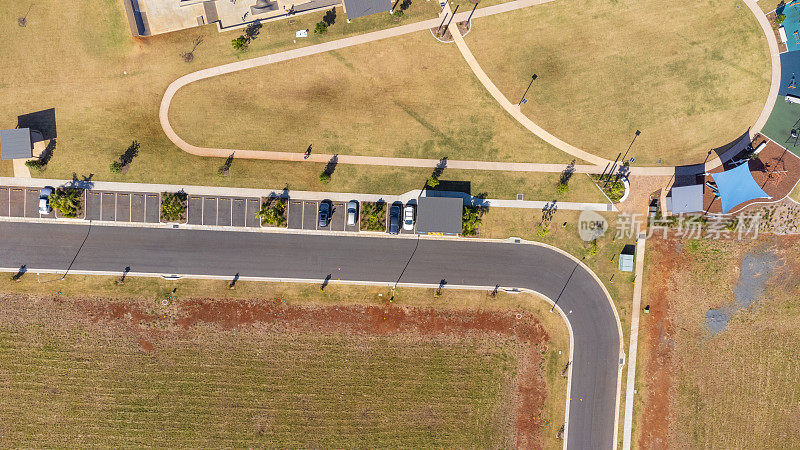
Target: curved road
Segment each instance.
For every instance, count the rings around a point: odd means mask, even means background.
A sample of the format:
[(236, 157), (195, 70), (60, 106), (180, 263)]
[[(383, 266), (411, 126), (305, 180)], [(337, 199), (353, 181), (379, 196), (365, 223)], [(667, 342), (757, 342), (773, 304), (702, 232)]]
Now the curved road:
[(451, 285), (518, 287), (534, 290), (553, 300), (567, 315), (573, 334), (573, 352), (567, 435), (567, 448), (612, 448), (615, 444), (621, 349), (621, 329), (617, 314), (605, 289), (591, 271), (574, 258), (554, 248), (536, 245), (480, 241), (366, 237), (276, 233), (220, 232), (194, 230), (31, 223), (0, 222), (0, 236), (7, 236), (0, 245), (0, 267), (17, 268), (24, 264), (31, 273), (39, 269), (101, 271), (120, 271), (128, 265), (132, 272), (231, 276), (324, 279), (329, 273), (336, 280), (437, 284), (444, 279)]
[[(233, 153), (236, 158), (296, 161), (303, 161), (305, 156), (301, 153), (199, 147), (186, 142), (174, 131), (169, 121), (169, 107), (174, 96), (180, 88), (192, 82), (233, 72), (316, 54), (382, 39), (398, 36), (439, 26), (440, 18), (410, 24), (240, 61), (201, 70), (182, 76), (169, 85), (160, 103), (159, 118), (162, 128), (167, 136), (176, 146), (193, 155), (212, 157), (227, 157)], [(457, 13), (449, 28), (460, 51), (475, 75), (503, 109), (523, 126), (549, 144), (570, 155), (593, 164), (576, 166), (576, 173), (602, 173), (612, 162), (565, 142), (543, 129), (525, 115), (503, 95), (482, 69), (457, 31), (456, 22), (467, 20), (468, 12)], [(742, 0), (754, 15), (766, 38), (770, 54), (772, 70), (770, 89), (763, 108), (753, 127), (748, 132), (751, 138), (762, 129), (771, 113), (778, 94), (780, 79), (780, 62), (778, 45), (770, 24), (755, 0)], [(528, 163), (505, 163), (501, 162), (448, 160), (447, 168), (508, 171), (561, 172), (564, 168), (564, 164)], [(433, 159), (378, 157), (351, 155), (338, 155), (338, 162), (346, 164), (391, 166), (396, 167), (436, 167), (440, 161)], [(477, 9), (473, 18), (483, 17), (549, 2), (554, 0), (514, 0), (505, 3)], [(631, 168), (631, 174), (638, 175), (669, 176), (674, 175), (674, 167), (638, 166)], [(706, 162), (704, 171), (712, 170), (741, 151), (741, 145), (733, 147), (727, 152)], [(328, 162), (334, 155), (324, 154), (312, 154), (309, 160), (315, 162)], [(447, 4), (442, 13), (451, 13)]]

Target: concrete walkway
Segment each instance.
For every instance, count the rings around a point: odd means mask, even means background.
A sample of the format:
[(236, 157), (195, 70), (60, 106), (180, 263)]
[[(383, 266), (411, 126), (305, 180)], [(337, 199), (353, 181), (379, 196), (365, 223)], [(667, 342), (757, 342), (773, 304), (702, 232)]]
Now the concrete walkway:
[[(198, 147), (188, 143), (178, 136), (169, 122), (169, 107), (176, 92), (182, 87), (192, 82), (233, 72), (316, 54), (433, 28), (442, 22), (437, 18), (324, 43), (235, 62), (187, 74), (172, 82), (163, 96), (159, 111), (159, 120), (166, 135), (175, 145), (187, 152), (198, 156), (217, 157), (227, 157), (232, 154), (237, 158), (294, 161), (305, 161), (302, 153)], [(476, 76), (503, 108), (524, 127), (555, 147), (569, 154), (595, 165), (578, 165), (575, 171), (579, 173), (601, 173), (610, 161), (573, 146), (559, 139), (537, 125), (526, 116), (501, 93), (477, 62), (458, 31), (454, 32), (456, 23), (467, 19), (469, 11), (456, 14), (451, 24), (451, 32), (459, 49)], [(780, 63), (777, 42), (768, 21), (754, 0), (743, 0), (758, 21), (767, 40), (772, 62), (772, 77), (770, 90), (761, 114), (749, 132), (750, 137), (760, 132), (770, 115), (776, 99), (780, 82)], [(564, 169), (562, 164), (514, 163), (450, 160), (447, 167), (457, 169), (538, 172), (558, 172)], [(377, 157), (350, 155), (338, 155), (338, 161), (345, 164), (390, 166), (395, 167), (436, 167), (439, 161), (432, 159)], [(473, 18), (479, 18), (545, 3), (553, 0), (516, 0), (475, 10)], [(633, 167), (630, 172), (635, 175), (673, 175), (673, 167)], [(705, 163), (705, 171), (712, 170), (739, 152), (741, 146), (735, 145), (728, 152)], [(326, 163), (334, 156), (327, 154), (312, 154), (307, 161)], [(442, 12), (449, 14), (449, 3)]]
[[(310, 191), (291, 191), (245, 188), (156, 184), (91, 181), (81, 181), (35, 178), (0, 177), (0, 185), (39, 188), (47, 186), (74, 186), (101, 191), (154, 193), (182, 191), (189, 195), (195, 195), (233, 197), (279, 197), (318, 201), (325, 200), (346, 202), (352, 200), (363, 202), (372, 202), (383, 201), (388, 203), (399, 202), (407, 203), (424, 195), (423, 190), (412, 190), (399, 195), (324, 192)], [(448, 192), (448, 196), (460, 197), (468, 204), (500, 208), (575, 210), (617, 211), (616, 207), (609, 203), (594, 203), (492, 199), (484, 199), (457, 192)]]
[(625, 407), (623, 431), (623, 449), (630, 449), (632, 437), (632, 418), (637, 357), (638, 349), (638, 329), (640, 316), (643, 282), (644, 261), (646, 240), (644, 235), (640, 235), (637, 240), (635, 258), (635, 277), (632, 310), (630, 340), (630, 344), (628, 354), (628, 370), (626, 382), (626, 388)]
[(25, 165), (26, 159), (13, 159), (12, 162), (14, 177), (25, 178), (31, 178), (30, 169)]

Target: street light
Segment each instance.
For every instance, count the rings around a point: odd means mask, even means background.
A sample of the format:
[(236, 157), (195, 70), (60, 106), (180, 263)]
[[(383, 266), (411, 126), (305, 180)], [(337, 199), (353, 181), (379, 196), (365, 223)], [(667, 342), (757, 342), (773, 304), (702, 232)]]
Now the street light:
[(537, 75), (533, 73), (531, 81), (525, 91), (521, 99), (518, 104), (520, 107), (528, 91), (532, 85), (533, 81), (537, 78)]

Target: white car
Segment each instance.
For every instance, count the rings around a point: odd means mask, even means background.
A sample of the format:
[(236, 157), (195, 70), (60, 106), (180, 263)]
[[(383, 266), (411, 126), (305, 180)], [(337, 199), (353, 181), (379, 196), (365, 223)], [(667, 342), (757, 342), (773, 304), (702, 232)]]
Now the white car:
[(51, 208), (49, 206), (49, 196), (53, 193), (53, 189), (49, 187), (41, 188), (40, 194), (39, 205), (39, 213), (43, 215), (47, 215), (51, 212)]
[(357, 212), (358, 206), (358, 201), (352, 200), (348, 202), (347, 211), (347, 226), (354, 226), (356, 223)]
[(404, 210), (403, 229), (408, 231), (413, 230), (414, 226), (415, 218), (415, 210), (413, 205), (407, 204)]

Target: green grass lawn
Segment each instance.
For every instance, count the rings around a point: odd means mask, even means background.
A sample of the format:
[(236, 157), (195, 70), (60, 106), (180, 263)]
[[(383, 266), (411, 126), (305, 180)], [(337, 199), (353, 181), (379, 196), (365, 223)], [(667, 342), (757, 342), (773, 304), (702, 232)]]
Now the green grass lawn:
[(660, 157), (664, 164), (683, 164), (701, 162), (709, 149), (722, 146), (747, 131), (761, 112), (770, 84), (770, 62), (765, 38), (750, 10), (741, 1), (681, 0), (666, 2), (658, 0), (562, 0), (531, 8), (474, 20), (473, 29), (465, 39), (482, 67), (507, 97), (515, 101), (521, 96), (534, 73), (538, 76), (522, 110), (541, 126), (561, 139), (587, 151), (612, 159), (628, 148), (637, 129), (642, 131), (630, 153), (638, 163), (655, 165)]
[(476, 80), (456, 48), (435, 41), (427, 30), (412, 34), (198, 81), (184, 87), (175, 95), (170, 112), (170, 120), (176, 132), (189, 143), (206, 147), (302, 152), (312, 143), (315, 151), (328, 153), (439, 159), (443, 157), (472, 160), (538, 162), (570, 162), (571, 157), (547, 144), (524, 128), (506, 113)]

